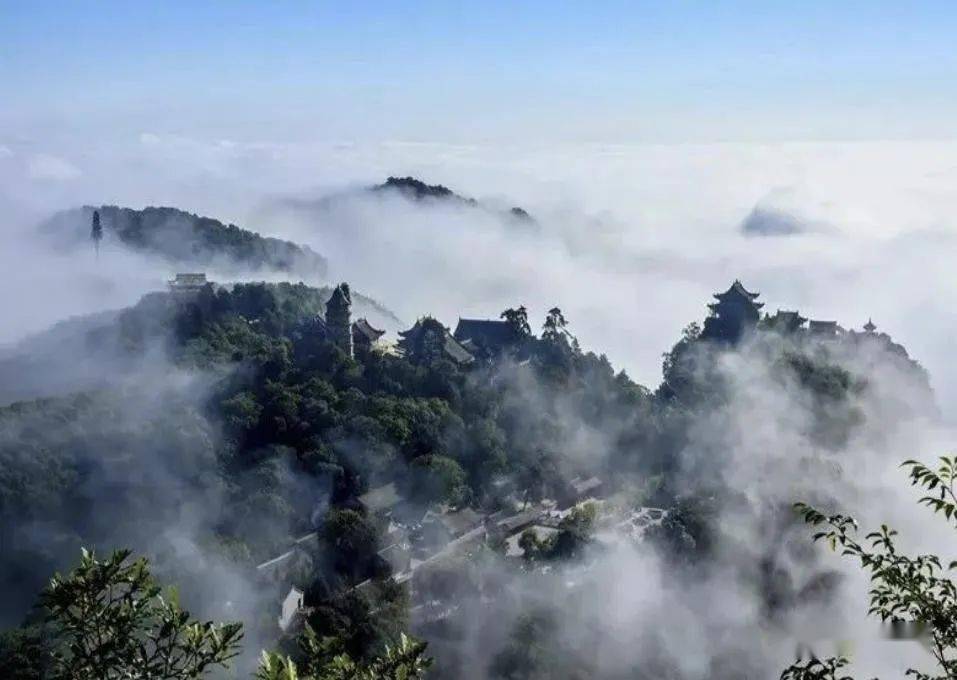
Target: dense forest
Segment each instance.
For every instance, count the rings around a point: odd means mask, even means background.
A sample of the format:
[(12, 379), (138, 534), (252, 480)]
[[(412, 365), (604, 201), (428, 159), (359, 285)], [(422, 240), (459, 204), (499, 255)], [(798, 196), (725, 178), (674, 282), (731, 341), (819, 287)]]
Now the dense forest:
[[(207, 615), (245, 623), (248, 666), (264, 646), (307, 664), (302, 642), (322, 643), (371, 668), (409, 630), (431, 645), (434, 677), (490, 676), (507, 678), (584, 677), (596, 669), (561, 643), (559, 612), (572, 605), (565, 595), (551, 603), (515, 599), (522, 613), (509, 627), (487, 621), (496, 650), (480, 671), (461, 643), (471, 607), (504, 600), (503, 581), (539, 589), (561, 565), (579, 565), (590, 550), (606, 550), (597, 539), (612, 504), (618, 509), (653, 508), (659, 518), (641, 537), (673, 566), (677, 578), (718, 562), (726, 513), (765, 513), (748, 505), (733, 470), (735, 379), (757, 365), (767, 390), (794, 395), (809, 408), (800, 430), (822, 454), (827, 473), (840, 468), (840, 451), (861, 431), (863, 395), (881, 392), (879, 372), (888, 366), (908, 377), (923, 400), (932, 401), (924, 371), (884, 334), (850, 332), (822, 338), (766, 315), (748, 324), (723, 308), (687, 328), (663, 361), (663, 382), (653, 390), (637, 384), (602, 355), (581, 348), (560, 308), (550, 309), (537, 334), (523, 306), (504, 310), (495, 343), (455, 337), (438, 320), (425, 316), (398, 342), (367, 347), (330, 341), (325, 292), (298, 283), (204, 285), (196, 294), (153, 293), (89, 334), (79, 353), (104, 346), (122, 357), (145, 358), (138, 378), (54, 398), (14, 403), (0, 409), (0, 590), (4, 599), (0, 661), (3, 678), (42, 678), (40, 661), (53, 651), (43, 607), (32, 608), (52, 572), (71, 568), (85, 545), (103, 554), (123, 547), (148, 556), (159, 579), (179, 585), (183, 603)], [(482, 540), (455, 556), (419, 535), (410, 540), (424, 564), (409, 582), (387, 552), (397, 527), (426, 535), (430, 519), (463, 518), (468, 512), (483, 518)], [(805, 584), (794, 582), (772, 553), (741, 546), (770, 620), (809, 593), (836, 587), (824, 571)], [(567, 508), (548, 530), (515, 533), (520, 559), (507, 561), (511, 517), (554, 507)], [(293, 626), (279, 631), (280, 602), (292, 585), (304, 593)], [(635, 677), (677, 677), (673, 659), (662, 653), (649, 658)], [(299, 544), (302, 557), (277, 576), (263, 577), (264, 565)], [(762, 516), (773, 533), (799, 522), (785, 511), (790, 497)], [(368, 498), (386, 487), (401, 500), (384, 516)], [(603, 488), (588, 503), (579, 488), (591, 478)], [(908, 414), (895, 406), (882, 414), (889, 422)], [(714, 677), (731, 677), (717, 665)]]

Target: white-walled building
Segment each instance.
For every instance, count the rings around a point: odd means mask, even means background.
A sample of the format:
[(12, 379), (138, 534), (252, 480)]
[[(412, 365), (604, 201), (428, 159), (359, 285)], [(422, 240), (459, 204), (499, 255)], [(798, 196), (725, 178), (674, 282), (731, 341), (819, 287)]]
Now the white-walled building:
[(280, 615), (278, 619), (278, 625), (283, 632), (287, 631), (292, 624), (296, 616), (304, 608), (304, 592), (295, 586), (292, 586), (289, 592), (282, 602)]

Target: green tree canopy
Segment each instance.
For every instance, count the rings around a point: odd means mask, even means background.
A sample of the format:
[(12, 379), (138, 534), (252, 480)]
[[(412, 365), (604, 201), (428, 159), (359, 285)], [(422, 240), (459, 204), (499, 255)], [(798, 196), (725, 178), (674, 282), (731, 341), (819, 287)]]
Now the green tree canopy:
[(503, 311), (500, 317), (507, 322), (514, 332), (517, 338), (524, 338), (531, 335), (531, 328), (528, 321), (527, 309), (523, 305), (516, 308), (510, 308)]
[(84, 549), (79, 565), (67, 576), (55, 575), (40, 598), (53, 632), (49, 677), (55, 680), (125, 680), (131, 678), (166, 680), (192, 680), (203, 677), (215, 667), (224, 667), (238, 654), (243, 625), (237, 623), (198, 622), (179, 606), (175, 593), (164, 591), (151, 574), (146, 558), (130, 561), (130, 551), (119, 550), (103, 561)]
[[(858, 525), (852, 517), (840, 514), (827, 515), (804, 503), (795, 506), (807, 523), (821, 529), (814, 534), (814, 541), (823, 540), (834, 550), (860, 561), (861, 567), (869, 573), (871, 582), (869, 614), (887, 622), (907, 622), (926, 629), (930, 649), (937, 663), (936, 673), (928, 673), (910, 668), (906, 674), (920, 680), (952, 680), (957, 677), (957, 584), (945, 574), (957, 567), (957, 560), (951, 561), (945, 570), (940, 557), (932, 554), (909, 556), (899, 552), (896, 544), (898, 532), (885, 525), (865, 535), (863, 541), (858, 539)], [(954, 491), (957, 480), (957, 458), (942, 457), (936, 470), (913, 460), (905, 461), (911, 482), (928, 493), (919, 500), (957, 527), (957, 496)], [(850, 676), (841, 675), (849, 660), (841, 657), (823, 659), (800, 659), (782, 672), (781, 680), (852, 680)]]
[(292, 658), (269, 652), (263, 653), (260, 667), (255, 676), (256, 680), (414, 680), (424, 677), (425, 672), (432, 664), (432, 659), (425, 656), (426, 643), (410, 638), (403, 633), (395, 644), (386, 646), (383, 652), (368, 661), (357, 661), (344, 650), (336, 637), (319, 638), (308, 626), (299, 641), (303, 659), (299, 665)]

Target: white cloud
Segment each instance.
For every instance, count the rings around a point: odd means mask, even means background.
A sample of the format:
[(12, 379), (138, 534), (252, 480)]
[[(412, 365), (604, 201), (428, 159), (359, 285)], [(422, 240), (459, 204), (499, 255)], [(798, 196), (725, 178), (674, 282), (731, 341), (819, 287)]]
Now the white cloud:
[[(330, 256), (334, 277), (376, 297), (408, 319), (431, 312), (452, 325), (458, 316), (496, 316), (504, 307), (525, 303), (539, 324), (546, 308), (561, 305), (585, 348), (607, 352), (612, 361), (652, 388), (658, 383), (661, 358), (686, 322), (703, 318), (710, 295), (737, 277), (761, 293), (768, 309), (797, 308), (813, 318), (832, 318), (858, 328), (870, 315), (929, 368), (946, 411), (957, 401), (957, 371), (951, 345), (957, 326), (951, 303), (957, 293), (951, 262), (957, 243), (957, 195), (952, 180), (957, 144), (633, 146), (512, 149), (434, 145), (293, 144), (201, 142), (143, 132), (128, 157), (75, 151), (91, 161), (80, 183), (32, 186), (37, 204), (60, 189), (100, 196), (106, 186), (111, 200), (123, 204), (163, 203), (235, 221), (267, 234), (284, 233)], [(69, 314), (131, 303), (143, 291), (162, 286), (162, 265), (108, 249), (98, 261), (88, 248), (83, 258), (59, 256), (36, 268), (40, 256), (22, 246), (5, 254), (16, 284), (7, 292), (11, 331), (38, 330)], [(637, 555), (605, 563), (610, 572), (603, 586), (602, 614), (611, 618), (613, 633), (634, 631), (644, 621), (676, 631), (677, 642), (700, 652), (681, 658), (693, 674), (726, 630), (750, 641), (748, 597), (724, 571), (690, 589), (688, 597), (661, 597), (635, 574), (658, 578), (657, 566)], [(743, 434), (733, 447), (736, 488), (763, 490), (767, 497), (793, 499), (792, 480), (803, 480), (798, 454), (804, 451), (800, 405), (783, 394), (754, 389), (767, 382), (759, 367), (731, 366), (745, 396), (716, 431)], [(328, 192), (314, 188), (370, 184), (391, 175), (413, 174), (475, 197), (492, 196), (527, 209), (539, 220), (540, 232), (517, 230), (487, 211), (415, 207), (397, 198), (350, 199), (285, 220), (271, 211), (248, 220), (265, 194), (299, 192), (314, 199)], [(855, 441), (844, 462), (891, 486), (860, 497), (885, 499), (901, 483), (897, 460), (947, 449), (954, 437), (916, 428), (912, 434), (883, 433), (880, 413), (868, 411), (868, 434)], [(833, 231), (767, 239), (745, 239), (739, 231), (742, 219), (757, 205), (774, 207), (807, 222), (833, 226)], [(76, 176), (79, 171), (61, 158), (35, 155), (30, 162), (31, 175)], [(922, 525), (908, 525), (907, 499), (882, 504), (896, 524), (921, 538), (933, 535)], [(755, 474), (777, 468), (773, 486)], [(602, 663), (614, 664), (621, 656), (608, 655)], [(750, 528), (746, 518), (728, 525)]]
[[(948, 255), (957, 242), (957, 190), (952, 179), (957, 160), (956, 143), (783, 144), (494, 146), (429, 144), (239, 141), (222, 147), (219, 135), (205, 140), (155, 133), (147, 129), (127, 147), (77, 145), (55, 151), (63, 157), (86, 159), (80, 181), (18, 184), (20, 176), (7, 183), (7, 191), (35, 207), (73, 205), (94, 199), (132, 206), (172, 205), (306, 243), (331, 258), (331, 274), (378, 298), (407, 319), (431, 312), (453, 325), (458, 316), (496, 316), (506, 306), (525, 302), (539, 324), (542, 312), (556, 303), (565, 310), (584, 346), (601, 352), (642, 382), (653, 387), (660, 378), (660, 360), (686, 323), (703, 318), (711, 293), (739, 278), (762, 294), (768, 310), (798, 308), (808, 315), (858, 327), (869, 318), (905, 345), (930, 370), (945, 409), (957, 401), (957, 365), (950, 360), (949, 340), (957, 331), (957, 319), (945, 302), (957, 295)], [(466, 194), (528, 209), (541, 222), (541, 235), (514, 236), (486, 214), (419, 210), (387, 201), (369, 205), (353, 203), (292, 223), (259, 208), (276, 195), (316, 198), (342, 188), (382, 182), (387, 175), (413, 175)], [(742, 222), (757, 205), (783, 211), (813, 230), (787, 238), (749, 239), (740, 234)]]
[(63, 181), (75, 179), (82, 174), (78, 168), (66, 159), (48, 154), (36, 154), (29, 159), (28, 166), (28, 175), (31, 179), (47, 181)]

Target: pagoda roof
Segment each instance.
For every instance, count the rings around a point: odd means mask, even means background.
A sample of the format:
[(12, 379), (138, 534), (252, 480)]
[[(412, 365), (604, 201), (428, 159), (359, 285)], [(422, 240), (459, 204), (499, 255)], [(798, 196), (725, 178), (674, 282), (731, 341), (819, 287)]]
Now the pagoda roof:
[(743, 297), (748, 299), (753, 300), (759, 297), (760, 293), (748, 291), (737, 278), (725, 293), (717, 293), (712, 295), (717, 299), (722, 301), (729, 298)]
[(873, 333), (877, 328), (877, 327), (870, 318), (869, 318), (867, 323), (862, 327), (866, 332)]
[(712, 310), (716, 310), (724, 304), (734, 304), (737, 302), (748, 304), (752, 306), (756, 309), (762, 309), (766, 303), (754, 301), (756, 300), (740, 297), (725, 297), (719, 301), (710, 303), (707, 306)]
[(444, 350), (447, 355), (455, 361), (461, 364), (466, 364), (471, 362), (474, 358), (472, 354), (448, 333), (446, 333), (444, 344)]
[(438, 320), (430, 316), (425, 316), (417, 319), (413, 326), (406, 330), (397, 332), (403, 338), (416, 339), (426, 326), (431, 325), (435, 325), (442, 328), (445, 328)]
[(360, 318), (353, 323), (353, 331), (363, 336), (371, 342), (374, 342), (384, 335), (386, 331), (374, 328), (365, 318)]
[(326, 304), (327, 308), (336, 306), (341, 307), (351, 306), (351, 293), (348, 284), (344, 283), (340, 283), (333, 291), (329, 299)]
[(410, 329), (398, 333), (403, 341), (414, 344), (418, 342), (419, 336), (430, 326), (441, 332), (443, 340), (443, 352), (451, 359), (460, 364), (466, 364), (474, 360), (473, 356), (462, 344), (457, 341), (445, 326), (432, 317), (421, 317)]

